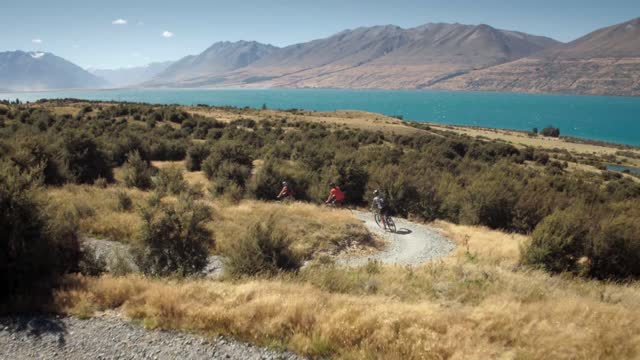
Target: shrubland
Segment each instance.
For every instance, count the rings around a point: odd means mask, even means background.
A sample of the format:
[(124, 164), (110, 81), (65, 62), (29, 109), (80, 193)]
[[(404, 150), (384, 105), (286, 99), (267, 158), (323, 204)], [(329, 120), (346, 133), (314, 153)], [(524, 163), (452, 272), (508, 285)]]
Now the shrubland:
[[(52, 285), (65, 273), (81, 271), (79, 234), (132, 244), (144, 275), (66, 276), (52, 306), (59, 311), (85, 316), (101, 310), (117, 308), (150, 327), (187, 329), (207, 334), (222, 333), (267, 345), (282, 346), (313, 357), (368, 358), (488, 358), (506, 354), (518, 358), (568, 357), (631, 358), (640, 352), (637, 279), (640, 275), (640, 184), (628, 177), (604, 171), (570, 170), (564, 162), (577, 160), (575, 155), (475, 138), (410, 123), (409, 131), (381, 131), (304, 121), (304, 111), (268, 112), (259, 122), (245, 117), (242, 109), (215, 109), (237, 117), (225, 123), (176, 106), (58, 100), (33, 104), (1, 104), (0, 123), (0, 168), (2, 212), (2, 267), (24, 271), (3, 271), (6, 288), (38, 281)], [(337, 265), (331, 256), (354, 247), (368, 248), (381, 246), (346, 209), (332, 211), (313, 205), (326, 199), (329, 181), (340, 185), (350, 206), (368, 205), (371, 190), (380, 189), (387, 199), (393, 214), (421, 221), (433, 221), (458, 242), (458, 249), (449, 258), (412, 269), (371, 263), (356, 269)], [(225, 256), (230, 277), (215, 282), (189, 277), (200, 270), (210, 253)], [(299, 202), (274, 203), (282, 181), (289, 182)], [(79, 109), (71, 114), (54, 111), (62, 105)], [(585, 158), (594, 163), (607, 161), (594, 155)], [(30, 251), (30, 263), (19, 262)], [(39, 255), (47, 253), (61, 254), (53, 258)]]

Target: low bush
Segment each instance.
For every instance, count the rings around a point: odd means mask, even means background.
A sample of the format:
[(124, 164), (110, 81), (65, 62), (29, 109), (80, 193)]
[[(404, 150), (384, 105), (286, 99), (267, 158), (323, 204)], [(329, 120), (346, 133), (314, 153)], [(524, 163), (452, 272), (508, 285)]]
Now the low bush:
[(228, 191), (244, 191), (248, 179), (251, 174), (251, 169), (247, 166), (229, 162), (223, 162), (218, 168), (215, 176), (212, 181), (211, 191), (213, 195), (220, 195), (224, 194)]
[(252, 160), (245, 147), (242, 143), (229, 141), (222, 141), (216, 143), (211, 149), (209, 156), (204, 161), (202, 164), (202, 169), (209, 180), (216, 178), (223, 163), (233, 163), (242, 166), (250, 167), (252, 163)]
[(60, 153), (62, 161), (67, 166), (69, 179), (77, 183), (85, 183), (92, 184), (99, 178), (103, 178), (109, 181), (113, 181), (113, 173), (109, 159), (106, 153), (100, 148), (94, 139), (85, 135), (75, 132), (70, 132), (63, 136)]
[(181, 168), (169, 166), (158, 171), (156, 175), (152, 179), (153, 187), (156, 192), (160, 194), (170, 194), (177, 195), (183, 192), (188, 188), (188, 183), (184, 180), (183, 171)]
[(140, 270), (147, 274), (161, 276), (173, 274), (184, 276), (196, 273), (202, 270), (207, 263), (209, 248), (213, 245), (212, 235), (205, 225), (211, 218), (211, 208), (186, 196), (181, 196), (176, 204), (165, 204), (161, 203), (156, 206), (149, 206), (141, 208), (141, 214), (143, 222), (139, 244), (135, 248), (134, 255)]
[(601, 279), (629, 279), (640, 278), (640, 225), (638, 221), (640, 213), (636, 210), (634, 215), (633, 208), (623, 208), (616, 211), (608, 211), (609, 215), (604, 217), (590, 235), (588, 254), (589, 258), (589, 274), (593, 277)]
[(38, 202), (37, 187), (41, 180), (37, 174), (21, 172), (16, 166), (7, 162), (0, 162), (0, 300), (48, 288), (62, 274), (77, 269), (80, 253), (78, 242), (77, 225), (74, 217), (60, 209)]
[(209, 150), (206, 144), (193, 144), (187, 151), (186, 163), (186, 167), (187, 171), (200, 171), (202, 163), (209, 155)]
[(150, 163), (142, 158), (139, 152), (136, 149), (127, 155), (127, 160), (124, 165), (124, 181), (126, 186), (130, 187), (134, 187), (145, 190), (151, 187), (152, 183), (153, 168)]
[(570, 272), (577, 273), (580, 269), (579, 259), (585, 255), (588, 242), (589, 225), (590, 221), (588, 211), (583, 205), (577, 205), (563, 210), (559, 210), (544, 219), (535, 229), (532, 235), (530, 244), (523, 250), (522, 257), (523, 263), (543, 268), (548, 271), (556, 273), (563, 272)]
[(301, 262), (297, 255), (292, 251), (291, 242), (285, 230), (277, 225), (276, 216), (271, 216), (267, 220), (259, 221), (251, 225), (249, 231), (238, 241), (230, 244), (222, 250), (225, 256), (225, 270), (230, 274), (234, 276), (238, 276), (263, 274), (272, 275), (282, 271), (290, 271), (299, 269)]
[(117, 210), (122, 212), (126, 212), (131, 210), (133, 206), (133, 202), (131, 198), (126, 191), (121, 190), (116, 192), (116, 206)]

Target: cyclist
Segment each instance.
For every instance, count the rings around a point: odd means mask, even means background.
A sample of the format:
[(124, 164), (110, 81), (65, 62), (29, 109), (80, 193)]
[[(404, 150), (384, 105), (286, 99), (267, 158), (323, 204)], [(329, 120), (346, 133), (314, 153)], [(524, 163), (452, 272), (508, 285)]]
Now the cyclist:
[(278, 195), (276, 199), (292, 200), (293, 200), (294, 196), (293, 190), (292, 190), (287, 181), (283, 181), (282, 184), (282, 189)]
[(326, 202), (324, 203), (334, 205), (335, 207), (339, 207), (341, 206), (343, 202), (345, 197), (344, 194), (336, 184), (332, 182), (330, 185), (331, 191), (330, 189), (330, 194)]
[(374, 197), (372, 201), (371, 207), (372, 211), (375, 206), (375, 210), (380, 214), (380, 218), (383, 225), (384, 230), (387, 230), (387, 222), (386, 218), (389, 212), (389, 209), (385, 200), (383, 196), (377, 188), (373, 193)]

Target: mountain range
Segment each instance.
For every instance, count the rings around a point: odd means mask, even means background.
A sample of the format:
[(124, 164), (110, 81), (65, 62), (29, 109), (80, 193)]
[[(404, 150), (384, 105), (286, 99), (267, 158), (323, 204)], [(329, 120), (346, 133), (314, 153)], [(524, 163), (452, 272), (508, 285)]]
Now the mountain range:
[[(44, 63), (39, 66), (40, 72), (32, 72), (34, 62), (39, 59), (31, 53), (16, 52), (31, 58), (22, 62), (10, 61), (13, 71), (6, 72), (7, 53), (0, 53), (0, 89), (41, 89), (46, 86), (85, 87), (107, 86), (168, 87), (172, 88), (189, 87), (376, 88), (395, 89), (438, 89), (589, 94), (640, 95), (640, 18), (598, 30), (565, 44), (549, 38), (513, 31), (496, 29), (487, 25), (473, 25), (432, 23), (407, 29), (392, 25), (368, 27), (346, 30), (326, 38), (279, 48), (253, 41), (217, 42), (200, 54), (187, 56), (175, 62), (154, 64), (141, 68), (111, 70), (71, 71), (61, 72), (59, 67), (53, 66), (46, 72)], [(69, 83), (40, 81), (39, 77), (61, 79), (70, 76)], [(86, 85), (76, 79), (83, 74)]]
[(110, 87), (116, 87), (118, 88), (132, 86), (148, 81), (154, 78), (159, 74), (167, 69), (174, 62), (170, 61), (158, 62), (148, 64), (144, 66), (120, 68), (116, 69), (86, 69), (91, 73), (107, 81)]
[(13, 52), (0, 52), (0, 89), (11, 91), (34, 91), (54, 89), (66, 89), (99, 88), (108, 85), (105, 80), (90, 73), (78, 66), (64, 59), (49, 53), (37, 52), (11, 51)]

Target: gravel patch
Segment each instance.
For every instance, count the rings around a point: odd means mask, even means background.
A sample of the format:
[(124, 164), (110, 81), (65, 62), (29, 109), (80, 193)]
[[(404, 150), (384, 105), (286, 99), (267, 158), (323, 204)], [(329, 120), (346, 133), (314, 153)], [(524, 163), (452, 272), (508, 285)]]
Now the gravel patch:
[(270, 359), (295, 360), (304, 358), (292, 353), (278, 351), (245, 343), (222, 337), (206, 338), (182, 332), (147, 330), (137, 325), (106, 314), (105, 316), (82, 320), (72, 317), (0, 317), (0, 359), (186, 359)]
[(454, 243), (448, 239), (436, 230), (426, 225), (414, 223), (404, 219), (398, 218), (393, 218), (396, 224), (397, 232), (393, 233), (385, 231), (375, 223), (374, 216), (371, 212), (354, 211), (354, 215), (362, 221), (369, 231), (383, 238), (387, 241), (388, 245), (384, 250), (374, 254), (366, 256), (342, 258), (338, 261), (344, 264), (356, 266), (364, 264), (371, 259), (386, 264), (416, 265), (448, 255), (455, 247)]

